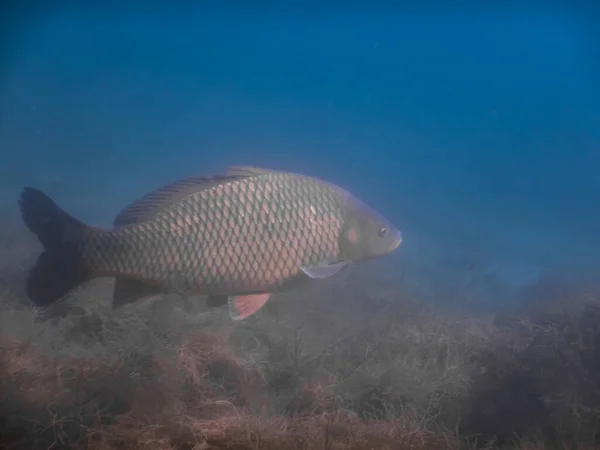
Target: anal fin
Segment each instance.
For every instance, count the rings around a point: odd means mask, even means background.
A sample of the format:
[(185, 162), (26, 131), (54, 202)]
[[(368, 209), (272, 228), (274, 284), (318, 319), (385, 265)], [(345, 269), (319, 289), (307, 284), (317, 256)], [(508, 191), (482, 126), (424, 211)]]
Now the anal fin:
[(229, 296), (225, 295), (210, 295), (207, 297), (206, 304), (209, 307), (217, 307), (227, 305), (229, 300)]
[(160, 288), (137, 280), (121, 279), (115, 280), (112, 305), (113, 308), (119, 308), (127, 304), (132, 303), (150, 297), (160, 295), (164, 293)]
[(247, 294), (249, 295), (230, 296), (228, 301), (229, 309), (229, 314), (232, 319), (238, 321), (243, 320), (257, 312), (269, 299), (272, 293), (268, 293)]

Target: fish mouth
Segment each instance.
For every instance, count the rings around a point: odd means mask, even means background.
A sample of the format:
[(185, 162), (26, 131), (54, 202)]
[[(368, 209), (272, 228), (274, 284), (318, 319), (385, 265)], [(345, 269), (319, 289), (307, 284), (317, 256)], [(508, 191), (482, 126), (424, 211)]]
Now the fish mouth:
[(402, 237), (402, 233), (399, 231), (397, 231), (396, 236), (396, 238), (390, 247), (390, 251), (396, 250), (399, 247), (403, 240)]

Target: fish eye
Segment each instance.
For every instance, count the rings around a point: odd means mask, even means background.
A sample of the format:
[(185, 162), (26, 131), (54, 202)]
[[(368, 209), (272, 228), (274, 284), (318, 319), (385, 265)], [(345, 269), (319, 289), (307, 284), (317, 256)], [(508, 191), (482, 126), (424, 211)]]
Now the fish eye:
[(378, 231), (378, 236), (380, 237), (384, 237), (387, 233), (388, 230), (387, 229), (385, 226), (381, 226)]

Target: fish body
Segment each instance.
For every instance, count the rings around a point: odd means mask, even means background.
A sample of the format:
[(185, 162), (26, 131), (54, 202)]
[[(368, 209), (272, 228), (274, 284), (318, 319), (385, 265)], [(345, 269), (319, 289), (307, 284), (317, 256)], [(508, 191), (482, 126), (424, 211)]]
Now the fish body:
[(118, 306), (144, 297), (171, 292), (186, 295), (208, 295), (210, 305), (229, 304), (232, 318), (241, 320), (259, 310), (274, 292), (292, 289), (311, 280), (332, 276), (352, 263), (385, 255), (398, 247), (402, 240), (401, 233), (382, 216), (342, 188), (314, 177), (250, 167), (232, 167), (222, 174), (209, 177), (189, 177), (149, 193), (118, 213), (112, 229), (93, 228), (70, 216), (44, 194), (32, 188), (25, 188), (20, 199), (21, 214), (25, 224), (42, 242), (44, 250), (25, 282), (28, 295), (37, 304), (46, 305), (52, 303), (83, 282), (95, 277), (116, 277), (113, 305)]

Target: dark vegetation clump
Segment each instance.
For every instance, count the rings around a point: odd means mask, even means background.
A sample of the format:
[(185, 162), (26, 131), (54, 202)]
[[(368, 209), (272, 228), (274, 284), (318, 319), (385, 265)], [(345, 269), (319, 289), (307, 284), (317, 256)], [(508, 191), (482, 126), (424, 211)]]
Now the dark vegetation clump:
[(506, 442), (523, 435), (535, 436), (549, 448), (556, 447), (553, 443), (574, 447), (581, 443), (600, 446), (600, 305), (589, 303), (579, 312), (530, 312), (528, 319), (514, 319), (501, 325), (508, 332), (520, 338), (520, 343), (501, 342), (483, 349), (475, 356), (474, 361), (478, 371), (472, 378), (469, 410), (463, 423), (464, 429), (479, 433), (479, 442), (495, 440), (501, 442)]
[(600, 305), (589, 296), (570, 297), (562, 310), (555, 298), (551, 310), (538, 299), (521, 312), (495, 317), (445, 312), (415, 303), (392, 286), (344, 281), (322, 283), (306, 291), (274, 298), (260, 313), (241, 323), (229, 321), (226, 308), (206, 310), (203, 297), (186, 301), (173, 296), (115, 311), (110, 310), (111, 280), (100, 280), (80, 289), (61, 304), (42, 312), (31, 307), (22, 294), (23, 270), (36, 250), (24, 237), (0, 241), (16, 263), (0, 265), (0, 399), (0, 449), (140, 449), (159, 450), (406, 449), (600, 449)]

